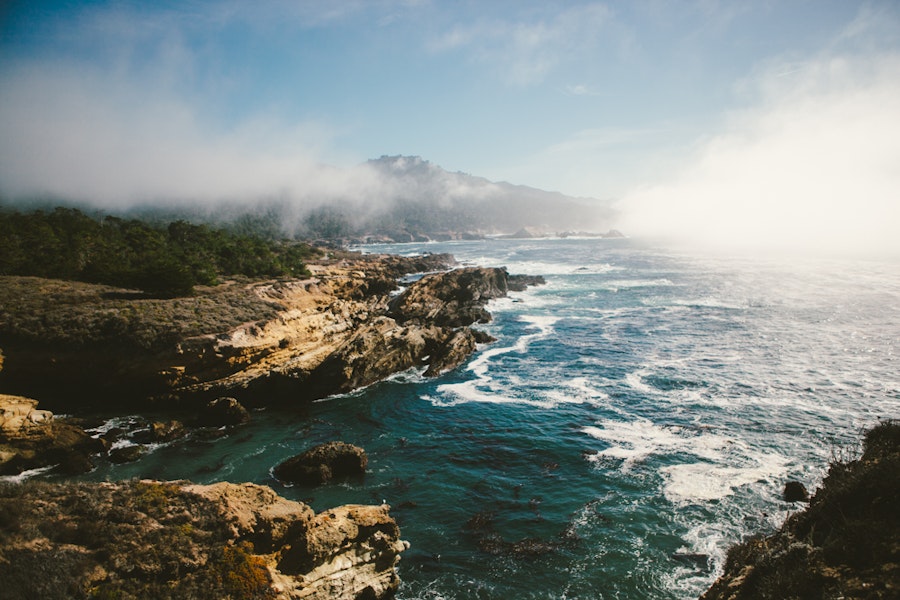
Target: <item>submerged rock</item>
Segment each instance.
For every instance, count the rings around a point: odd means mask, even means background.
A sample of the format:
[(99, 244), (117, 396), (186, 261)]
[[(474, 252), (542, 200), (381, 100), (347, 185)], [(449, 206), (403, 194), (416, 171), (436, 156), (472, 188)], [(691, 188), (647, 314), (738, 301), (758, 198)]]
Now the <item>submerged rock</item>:
[(366, 453), (362, 448), (347, 443), (335, 441), (319, 445), (279, 464), (273, 469), (273, 473), (278, 480), (285, 482), (313, 486), (322, 484), (332, 480), (350, 477), (360, 477), (364, 475), (368, 460)]

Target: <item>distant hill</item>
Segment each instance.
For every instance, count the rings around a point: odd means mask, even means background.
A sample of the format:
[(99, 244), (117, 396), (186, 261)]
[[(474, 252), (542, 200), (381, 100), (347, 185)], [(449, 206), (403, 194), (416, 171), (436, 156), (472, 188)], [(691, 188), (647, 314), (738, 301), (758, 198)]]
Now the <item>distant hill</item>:
[[(182, 220), (227, 228), (239, 234), (342, 242), (379, 240), (406, 241), (476, 237), (525, 231), (552, 234), (567, 232), (604, 232), (614, 225), (614, 213), (609, 203), (595, 199), (577, 198), (525, 186), (499, 182), (459, 172), (450, 172), (417, 156), (383, 156), (349, 169), (329, 169), (329, 178), (350, 182), (334, 192), (320, 191), (301, 197), (287, 196), (199, 202), (166, 200), (142, 204), (128, 204), (117, 209), (104, 203), (103, 213), (158, 223)], [(91, 202), (67, 202), (65, 198), (45, 199), (14, 203), (48, 209), (61, 205), (91, 209)]]
[(605, 230), (610, 227), (614, 214), (608, 204), (595, 200), (570, 197), (558, 192), (550, 192), (526, 186), (497, 182), (459, 172), (449, 172), (419, 157), (399, 156), (383, 156), (366, 163), (393, 187), (382, 212), (372, 223), (377, 230), (404, 229), (414, 233), (462, 232), (483, 233), (512, 233), (526, 228), (551, 233), (576, 229)]

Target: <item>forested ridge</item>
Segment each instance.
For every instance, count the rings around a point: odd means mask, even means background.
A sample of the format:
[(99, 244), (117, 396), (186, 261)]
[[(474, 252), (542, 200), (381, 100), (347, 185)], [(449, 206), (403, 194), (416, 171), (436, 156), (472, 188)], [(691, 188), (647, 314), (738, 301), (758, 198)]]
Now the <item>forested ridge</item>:
[(191, 294), (194, 285), (215, 285), (222, 276), (244, 276), (256, 278), (309, 275), (304, 262), (319, 252), (308, 244), (235, 233), (201, 224), (197, 225), (181, 220), (158, 224), (106, 215), (90, 216), (76, 208), (61, 208), (25, 212), (0, 208), (0, 275), (35, 276), (104, 284), (140, 290), (152, 296), (171, 297)]

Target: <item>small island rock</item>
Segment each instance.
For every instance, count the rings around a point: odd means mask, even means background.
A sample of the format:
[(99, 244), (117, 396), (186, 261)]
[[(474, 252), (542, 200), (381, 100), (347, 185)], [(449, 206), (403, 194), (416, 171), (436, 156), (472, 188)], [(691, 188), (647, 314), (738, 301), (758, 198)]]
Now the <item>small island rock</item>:
[(785, 485), (783, 493), (783, 500), (786, 502), (809, 502), (809, 495), (807, 490), (803, 484), (797, 481), (788, 481)]
[(314, 486), (325, 483), (333, 479), (364, 475), (368, 460), (364, 449), (347, 443), (336, 441), (319, 445), (281, 463), (274, 468), (273, 473), (280, 481)]

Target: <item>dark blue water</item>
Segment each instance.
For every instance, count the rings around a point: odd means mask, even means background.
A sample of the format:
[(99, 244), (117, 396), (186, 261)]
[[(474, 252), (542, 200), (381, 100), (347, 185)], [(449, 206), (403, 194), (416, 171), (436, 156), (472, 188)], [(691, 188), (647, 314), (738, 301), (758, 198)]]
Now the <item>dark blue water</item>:
[[(90, 478), (148, 477), (209, 482), (224, 480), (262, 482), (319, 510), (336, 504), (388, 502), (411, 546), (401, 562), (401, 598), (696, 598), (715, 576), (729, 544), (752, 532), (774, 528), (792, 508), (779, 500), (784, 481), (795, 478), (814, 488), (833, 456), (852, 451), (861, 430), (884, 418), (900, 416), (900, 267), (896, 263), (809, 260), (788, 262), (678, 255), (620, 240), (574, 240), (570, 239), (379, 246), (367, 250), (399, 253), (450, 252), (463, 262), (546, 276), (547, 284), (490, 304), (495, 321), (486, 328), (498, 341), (481, 349), (467, 365), (434, 381), (411, 372), (350, 395), (333, 398), (293, 411), (258, 411), (251, 424), (220, 440), (191, 439), (160, 447), (136, 464), (100, 467)], [(338, 439), (364, 446), (371, 457), (366, 480), (313, 489), (285, 488), (270, 477), (276, 463), (317, 443)]]

